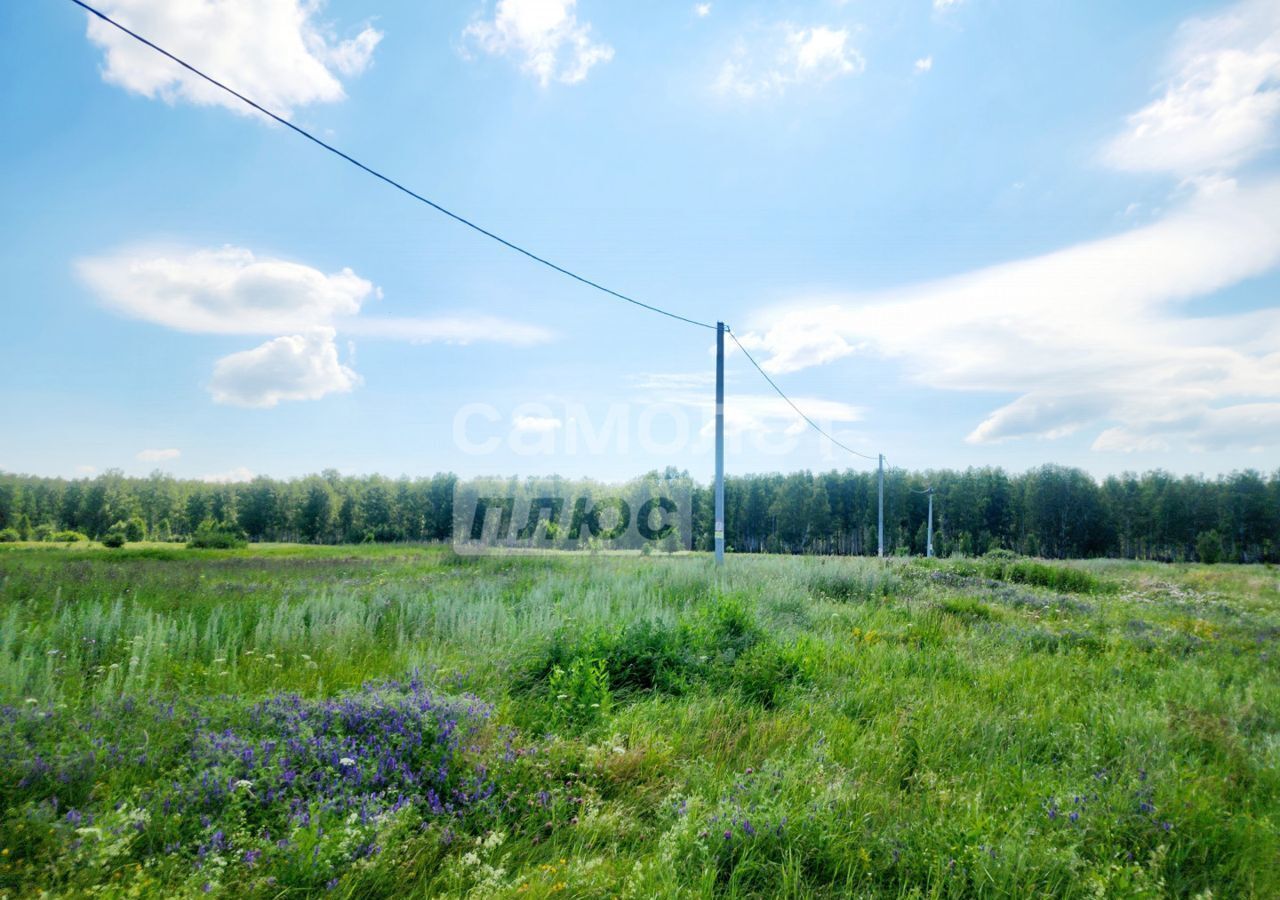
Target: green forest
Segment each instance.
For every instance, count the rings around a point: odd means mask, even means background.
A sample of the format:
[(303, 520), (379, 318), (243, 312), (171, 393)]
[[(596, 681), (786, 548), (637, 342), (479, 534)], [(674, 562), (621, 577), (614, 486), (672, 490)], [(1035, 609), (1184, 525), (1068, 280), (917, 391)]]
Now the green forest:
[[(925, 553), (928, 499), (921, 490), (934, 487), (934, 546), (936, 555), (980, 555), (996, 548), (1051, 558), (1112, 557), (1174, 561), (1280, 562), (1280, 470), (1267, 475), (1251, 470), (1210, 478), (1153, 472), (1112, 476), (1099, 483), (1083, 470), (1047, 465), (1018, 475), (995, 468), (914, 472), (892, 469), (885, 476), (886, 551), (911, 555)], [(447, 541), (451, 536), (455, 475), (441, 474), (428, 478), (345, 476), (328, 469), (322, 474), (287, 480), (259, 477), (244, 483), (219, 484), (177, 479), (160, 472), (138, 479), (113, 470), (90, 479), (48, 478), (0, 473), (0, 540), (67, 541), (102, 538), (115, 527), (127, 529), (129, 540), (181, 541), (206, 522), (229, 526), (253, 541), (335, 543)], [(726, 479), (727, 544), (731, 551), (863, 555), (876, 553), (877, 473), (847, 470), (842, 472), (746, 475)], [(709, 550), (712, 530), (712, 489), (693, 482), (688, 473), (670, 468), (644, 477), (685, 482), (693, 493), (693, 547)]]

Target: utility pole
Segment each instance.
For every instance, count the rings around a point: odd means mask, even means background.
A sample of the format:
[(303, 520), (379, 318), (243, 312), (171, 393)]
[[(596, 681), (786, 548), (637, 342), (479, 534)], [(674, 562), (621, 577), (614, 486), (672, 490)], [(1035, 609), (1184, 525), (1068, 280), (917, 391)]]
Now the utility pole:
[(716, 353), (715, 471), (714, 506), (714, 552), (716, 566), (722, 566), (724, 562), (725, 534), (724, 487), (724, 336), (726, 328), (723, 322), (717, 322)]
[(931, 486), (927, 491), (928, 497), (928, 513), (927, 536), (927, 558), (933, 558), (932, 530), (933, 514), (933, 498), (934, 490)]
[(878, 493), (879, 497), (878, 526), (878, 555), (882, 560), (884, 556), (884, 456), (882, 453), (878, 455)]

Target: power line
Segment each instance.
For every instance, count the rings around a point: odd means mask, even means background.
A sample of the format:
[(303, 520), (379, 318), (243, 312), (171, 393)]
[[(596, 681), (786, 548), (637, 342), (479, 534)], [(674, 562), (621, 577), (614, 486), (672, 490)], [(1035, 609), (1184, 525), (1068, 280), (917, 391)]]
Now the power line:
[(877, 461), (877, 457), (865, 454), (850, 447), (837, 440), (820, 427), (795, 404), (770, 377), (751, 355), (738, 339), (734, 333), (726, 328), (726, 330), (735, 343), (760, 374), (768, 383), (791, 407), (796, 413), (816, 431), (832, 443), (852, 454), (873, 461)]
[(254, 109), (363, 171), (467, 227), (553, 270), (615, 298), (685, 323), (713, 330), (715, 325), (689, 318), (641, 301), (609, 288), (567, 269), (508, 240), (427, 198), (342, 151), (235, 90), (118, 22), (82, 0), (69, 1), (172, 61), (202, 79), (233, 96)]
[[(715, 331), (716, 325), (686, 317), (636, 299), (569, 270), (489, 230), (433, 201), (330, 144), (209, 75), (143, 36), (133, 31), (82, 0), (69, 1), (202, 79), (239, 100), (259, 112), (380, 181), (488, 238), (550, 269), (615, 298), (678, 321)], [(877, 458), (856, 450), (837, 440), (819, 426), (794, 403), (768, 375), (731, 331), (726, 328), (735, 343), (765, 380), (807, 424), (833, 444), (856, 456), (873, 461)]]

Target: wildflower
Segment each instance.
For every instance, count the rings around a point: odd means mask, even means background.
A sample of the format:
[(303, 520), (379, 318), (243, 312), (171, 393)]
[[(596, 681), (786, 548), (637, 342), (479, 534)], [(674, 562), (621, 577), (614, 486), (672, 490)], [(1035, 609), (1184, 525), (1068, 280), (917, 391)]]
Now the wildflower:
[(339, 761), (339, 765), (346, 767), (350, 767), (356, 764), (354, 759), (350, 757), (342, 757)]
[(38, 704), (38, 699), (29, 697), (24, 701), (28, 704), (33, 705)]
[(240, 779), (235, 781), (233, 787), (237, 789), (244, 789), (249, 790), (253, 788), (253, 783), (248, 780)]

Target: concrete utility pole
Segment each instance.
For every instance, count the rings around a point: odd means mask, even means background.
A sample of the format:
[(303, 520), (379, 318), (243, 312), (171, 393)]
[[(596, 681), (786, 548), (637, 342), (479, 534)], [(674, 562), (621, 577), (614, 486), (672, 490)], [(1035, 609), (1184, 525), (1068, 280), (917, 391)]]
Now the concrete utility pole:
[(934, 490), (931, 486), (927, 491), (928, 497), (927, 544), (927, 558), (933, 558), (932, 530), (933, 514), (933, 498)]
[(725, 534), (724, 487), (724, 336), (726, 328), (723, 322), (717, 322), (716, 357), (715, 455), (714, 524), (714, 552), (716, 566), (722, 566), (724, 562)]
[(884, 454), (878, 454), (878, 487), (879, 501), (878, 524), (878, 556), (883, 559), (884, 555)]
[(933, 500), (934, 488), (930, 486), (923, 490), (912, 490), (912, 493), (928, 495), (928, 503), (927, 536), (926, 554), (928, 558), (933, 556), (932, 533), (933, 511)]

